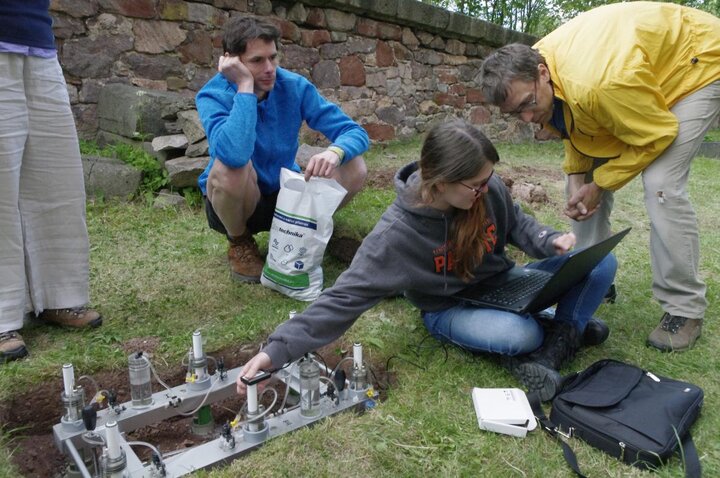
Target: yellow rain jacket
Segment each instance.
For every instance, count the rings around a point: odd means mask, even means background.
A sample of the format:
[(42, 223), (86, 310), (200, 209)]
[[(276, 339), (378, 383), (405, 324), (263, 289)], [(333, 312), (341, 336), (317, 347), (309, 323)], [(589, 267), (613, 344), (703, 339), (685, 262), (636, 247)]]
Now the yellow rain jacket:
[(672, 143), (678, 132), (678, 119), (668, 110), (679, 100), (720, 78), (720, 19), (708, 13), (670, 3), (632, 2), (604, 6), (583, 13), (543, 38), (535, 46), (545, 58), (551, 75), (555, 96), (564, 101), (564, 116), (569, 139), (565, 139), (565, 172), (569, 174), (589, 172), (595, 167), (592, 180), (603, 189), (617, 190), (641, 172)]

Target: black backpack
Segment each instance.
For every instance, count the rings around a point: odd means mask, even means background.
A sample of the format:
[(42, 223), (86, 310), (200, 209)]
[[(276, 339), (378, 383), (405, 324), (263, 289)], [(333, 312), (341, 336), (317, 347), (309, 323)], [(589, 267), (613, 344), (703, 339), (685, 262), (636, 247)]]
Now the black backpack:
[(692, 384), (656, 375), (632, 365), (609, 359), (596, 362), (583, 371), (564, 377), (561, 390), (553, 400), (549, 421), (545, 416), (538, 399), (530, 394), (531, 405), (542, 427), (554, 437), (561, 438), (565, 459), (579, 476), (583, 476), (579, 469), (574, 453), (567, 443), (567, 438), (577, 437), (630, 465), (646, 469), (654, 469), (666, 462), (678, 449), (682, 449), (687, 477), (697, 477), (701, 475), (700, 463), (689, 430), (700, 413), (704, 397), (703, 390)]

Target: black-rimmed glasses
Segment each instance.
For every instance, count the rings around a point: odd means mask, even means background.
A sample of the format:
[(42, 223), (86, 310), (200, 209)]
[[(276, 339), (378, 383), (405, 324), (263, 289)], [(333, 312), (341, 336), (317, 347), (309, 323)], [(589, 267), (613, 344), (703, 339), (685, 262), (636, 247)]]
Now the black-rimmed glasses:
[(475, 187), (473, 187), (463, 183), (464, 182), (459, 182), (459, 184), (473, 191), (476, 198), (479, 197), (482, 192), (482, 190), (486, 188), (487, 187), (489, 182), (493, 176), (494, 174), (494, 170), (493, 170), (486, 180), (484, 180), (479, 186)]
[(507, 113), (511, 115), (517, 116), (527, 111), (537, 105), (537, 80), (533, 81), (534, 89), (533, 94), (530, 99), (523, 102), (516, 108), (512, 111)]

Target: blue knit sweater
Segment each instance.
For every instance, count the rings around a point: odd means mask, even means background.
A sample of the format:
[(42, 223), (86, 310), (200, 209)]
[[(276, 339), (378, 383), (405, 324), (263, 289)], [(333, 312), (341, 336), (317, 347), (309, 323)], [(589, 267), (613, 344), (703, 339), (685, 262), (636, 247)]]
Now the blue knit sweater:
[(369, 138), (364, 129), (351, 119), (336, 105), (323, 98), (312, 84), (300, 75), (278, 68), (274, 87), (263, 101), (258, 102), (256, 95), (248, 93), (238, 93), (235, 84), (229, 82), (220, 73), (212, 78), (197, 94), (196, 103), (200, 118), (208, 137), (211, 161), (199, 179), (199, 186), (205, 195), (207, 178), (214, 160), (218, 159), (231, 168), (238, 168), (247, 164), (251, 159), (258, 176), (259, 189), (266, 196), (279, 190), (280, 169), (284, 167), (299, 172), (301, 168), (294, 162), (297, 151), (299, 131), (303, 121), (311, 128), (324, 134), (333, 144), (344, 151), (344, 162), (363, 153), (369, 148)]
[(0, 42), (5, 42), (32, 47), (51, 49), (55, 49), (54, 37), (52, 29), (52, 19), (48, 11), (49, 5), (49, 0), (0, 0)]

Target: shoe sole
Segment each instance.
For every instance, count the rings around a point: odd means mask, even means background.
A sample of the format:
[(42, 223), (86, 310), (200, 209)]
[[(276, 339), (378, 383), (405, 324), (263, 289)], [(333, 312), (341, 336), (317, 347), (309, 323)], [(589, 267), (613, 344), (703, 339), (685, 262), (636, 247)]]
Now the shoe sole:
[(43, 320), (44, 323), (49, 324), (54, 326), (70, 328), (76, 329), (87, 328), (96, 328), (101, 326), (103, 322), (103, 317), (99, 315), (99, 317), (87, 323), (81, 325), (77, 325), (65, 324), (57, 322), (47, 319)]
[(692, 343), (685, 347), (679, 348), (675, 348), (671, 345), (663, 344), (659, 344), (653, 343), (650, 339), (646, 340), (646, 346), (654, 348), (659, 351), (664, 353), (677, 352), (683, 352), (688, 350), (692, 348), (700, 337), (699, 335)]
[(231, 277), (234, 281), (242, 283), (260, 283), (260, 276), (248, 276), (242, 275), (233, 271), (231, 271)]
[(530, 362), (521, 364), (514, 368), (514, 374), (527, 388), (529, 392), (537, 392), (541, 401), (545, 402), (550, 400), (556, 395), (559, 390), (561, 382), (561, 378), (558, 372), (554, 370), (535, 362)]
[(28, 355), (27, 347), (23, 346), (19, 348), (11, 351), (5, 352), (0, 353), (0, 363), (7, 363), (7, 362), (20, 359)]

